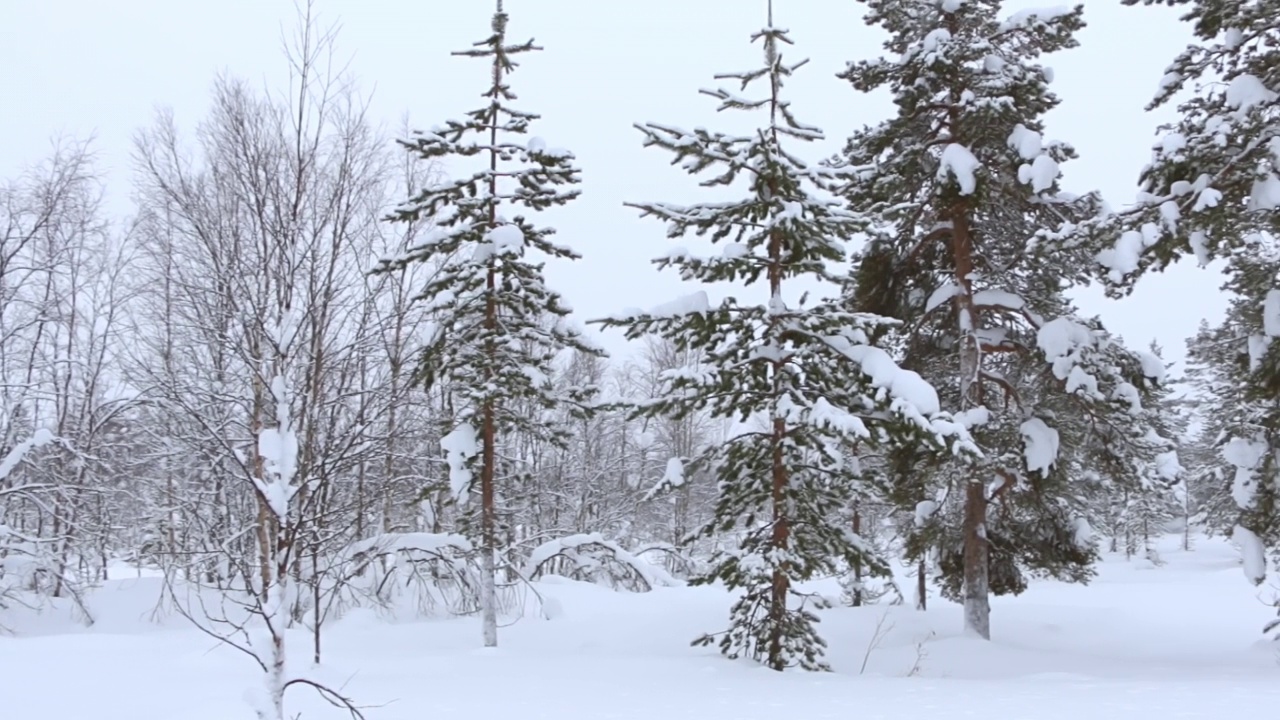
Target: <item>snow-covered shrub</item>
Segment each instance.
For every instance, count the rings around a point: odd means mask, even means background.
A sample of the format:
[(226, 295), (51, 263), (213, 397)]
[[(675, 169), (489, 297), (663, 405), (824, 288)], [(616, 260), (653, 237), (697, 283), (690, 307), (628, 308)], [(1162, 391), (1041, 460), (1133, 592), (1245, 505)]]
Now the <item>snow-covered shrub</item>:
[(347, 608), (373, 605), (389, 611), (412, 608), (415, 613), (425, 616), (473, 614), (479, 610), (479, 567), (473, 545), (462, 535), (414, 532), (384, 534), (353, 543), (341, 557), (347, 571), (333, 576), (346, 578), (337, 595), (337, 609), (340, 613)]
[(535, 549), (526, 564), (525, 576), (532, 580), (547, 573), (635, 592), (647, 592), (658, 586), (674, 586), (680, 584), (658, 565), (652, 564), (627, 551), (616, 543), (605, 539), (600, 534), (580, 534), (548, 541)]

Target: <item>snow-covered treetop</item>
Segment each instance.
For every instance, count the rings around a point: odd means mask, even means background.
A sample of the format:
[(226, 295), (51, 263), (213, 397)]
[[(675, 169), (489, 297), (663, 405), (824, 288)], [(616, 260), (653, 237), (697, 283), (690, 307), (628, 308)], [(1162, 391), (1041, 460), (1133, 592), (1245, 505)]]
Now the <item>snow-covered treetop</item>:
[[(508, 17), (498, 5), (489, 37), (454, 55), (489, 61), (492, 67), (491, 82), (482, 94), (486, 102), (460, 120), (451, 120), (428, 131), (418, 131), (401, 145), (423, 158), (475, 158), (475, 169), (417, 190), (389, 219), (401, 223), (430, 218), (435, 229), (398, 257), (384, 259), (377, 271), (391, 272), (412, 263), (430, 263), (438, 267), (418, 295), (440, 319), (423, 355), (419, 378), (428, 384), (443, 380), (450, 383), (461, 416), (486, 406), (500, 429), (519, 425), (551, 441), (555, 433), (542, 419), (516, 409), (523, 400), (549, 408), (564, 403), (579, 405), (590, 389), (557, 390), (552, 381), (555, 361), (566, 348), (598, 356), (602, 354), (568, 318), (572, 308), (545, 281), (543, 256), (578, 259), (573, 249), (551, 242), (555, 229), (534, 224), (533, 214), (578, 198), (580, 177), (572, 152), (551, 147), (539, 137), (524, 138), (539, 115), (513, 107), (516, 96), (508, 82), (518, 55), (541, 50), (533, 41), (510, 43), (507, 39)], [(468, 486), (467, 464), (474, 457), (472, 428), (452, 427), (446, 450), (457, 486)]]
[(384, 266), (396, 267), (432, 255), (452, 254), (461, 243), (478, 241), (489, 249), (480, 251), (478, 259), (482, 264), (490, 253), (522, 255), (525, 245), (551, 256), (578, 258), (573, 250), (550, 242), (551, 229), (535, 229), (518, 216), (510, 219), (499, 217), (495, 209), (499, 206), (540, 210), (567, 203), (579, 195), (580, 175), (571, 152), (550, 147), (539, 137), (521, 140), (510, 137), (526, 135), (538, 115), (511, 106), (517, 98), (506, 79), (518, 66), (512, 56), (542, 50), (531, 40), (516, 44), (506, 42), (508, 15), (498, 11), (492, 21), (493, 34), (470, 49), (453, 53), (464, 57), (489, 59), (494, 68), (492, 85), (482, 94), (489, 102), (458, 120), (450, 120), (428, 131), (417, 131), (401, 145), (424, 158), (482, 156), (484, 166), (468, 175), (446, 180), (422, 189), (396, 210), (391, 219), (406, 222), (429, 216), (438, 229), (401, 257), (386, 259)]
[(1025, 10), (1002, 19), (997, 1), (868, 0), (867, 23), (887, 29), (890, 57), (851, 63), (840, 76), (862, 92), (888, 88), (899, 110), (891, 119), (853, 134), (840, 161), (851, 179), (842, 191), (854, 207), (865, 208), (872, 223), (871, 241), (859, 261), (858, 292), (864, 300), (876, 298), (868, 309), (907, 319), (956, 307), (960, 327), (987, 353), (1013, 353), (1031, 346), (1024, 334), (1069, 311), (1057, 289), (1088, 269), (1084, 261), (1031, 262), (1036, 235), (1062, 232), (1075, 220), (1093, 213), (1093, 199), (1060, 191), (1060, 164), (1076, 156), (1071, 146), (1043, 137), (1043, 116), (1060, 102), (1049, 89), (1052, 73), (1037, 62), (1041, 55), (1076, 46), (1073, 34), (1082, 26), (1081, 9)]
[[(767, 284), (771, 298), (759, 305), (743, 304), (732, 296), (713, 308), (703, 290), (646, 311), (632, 309), (599, 322), (625, 328), (629, 339), (657, 333), (681, 348), (698, 348), (703, 354), (701, 364), (668, 375), (670, 394), (692, 409), (745, 418), (759, 409), (755, 399), (772, 396), (771, 375), (763, 368), (805, 359), (805, 373), (787, 377), (797, 387), (787, 406), (765, 410), (797, 422), (838, 428), (854, 437), (885, 439), (868, 428), (882, 422), (903, 423), (937, 441), (967, 437), (963, 427), (940, 414), (937, 393), (916, 374), (898, 368), (884, 351), (870, 345), (868, 330), (890, 321), (863, 313), (851, 313), (830, 302), (792, 308), (781, 291), (786, 281), (798, 276), (838, 282), (827, 267), (845, 260), (844, 243), (867, 224), (832, 195), (851, 180), (855, 170), (808, 164), (787, 145), (791, 142), (806, 143), (823, 138), (821, 130), (799, 120), (782, 94), (786, 80), (805, 62), (787, 63), (781, 49), (792, 43), (787, 30), (769, 25), (751, 36), (763, 46), (764, 64), (753, 70), (716, 76), (739, 83), (736, 92), (725, 89), (701, 91), (721, 102), (721, 109), (762, 112), (768, 116), (755, 134), (731, 135), (700, 128), (690, 131), (654, 122), (637, 125), (647, 146), (660, 147), (674, 154), (674, 162), (692, 175), (709, 175), (703, 186), (729, 185), (743, 179), (749, 191), (741, 200), (688, 205), (637, 203), (643, 215), (664, 220), (669, 238), (704, 236), (723, 250), (706, 258), (678, 249), (654, 261), (660, 268), (675, 267), (687, 282)], [(857, 378), (841, 379), (851, 368)]]
[(669, 238), (679, 238), (691, 233), (724, 244), (721, 255), (703, 258), (678, 251), (656, 261), (659, 266), (678, 265), (684, 277), (707, 282), (732, 281), (754, 282), (766, 269), (760, 258), (777, 229), (783, 229), (788, 238), (781, 278), (812, 274), (827, 278), (826, 265), (844, 260), (843, 240), (862, 227), (858, 217), (844, 209), (829, 193), (847, 178), (844, 171), (809, 164), (782, 145), (787, 139), (806, 143), (824, 138), (821, 130), (799, 120), (781, 94), (786, 80), (808, 60), (787, 64), (780, 47), (792, 44), (786, 29), (767, 27), (752, 35), (752, 41), (764, 45), (765, 65), (750, 71), (717, 75), (717, 79), (738, 81), (738, 93), (760, 87), (755, 97), (746, 97), (724, 88), (700, 91), (720, 101), (720, 109), (768, 112), (768, 119), (755, 134), (744, 136), (730, 135), (699, 128), (692, 131), (654, 122), (636, 125), (644, 135), (645, 146), (658, 146), (673, 153), (672, 164), (679, 164), (692, 175), (712, 174), (700, 184), (706, 186), (729, 185), (744, 177), (752, 193), (741, 201), (684, 206), (665, 203), (634, 204), (647, 216), (654, 216), (667, 222)]
[[(1001, 19), (998, 0), (938, 1), (867, 0), (867, 23), (881, 26), (891, 34), (885, 45), (892, 57), (851, 63), (840, 76), (864, 93), (888, 86), (901, 112), (895, 118), (857, 134), (850, 142), (847, 159), (851, 166), (865, 168), (858, 185), (892, 181), (885, 194), (899, 195), (894, 189), (901, 184), (919, 188), (915, 195), (922, 204), (942, 191), (960, 197), (992, 193), (1025, 195), (1027, 205), (1071, 204), (1080, 199), (1058, 192), (1059, 164), (1076, 156), (1071, 146), (1043, 138), (1043, 115), (1060, 102), (1049, 89), (1053, 72), (1035, 61), (1042, 55), (1075, 47), (1074, 33), (1083, 26), (1081, 6), (1070, 9), (1026, 10)], [(1046, 227), (1058, 227), (1069, 213), (1056, 209), (1041, 212)], [(909, 218), (919, 207), (911, 203), (893, 208), (892, 216)], [(914, 137), (914, 144), (900, 142), (905, 137)]]
[[(930, 379), (949, 378), (960, 391), (950, 395), (957, 411), (1013, 408), (1013, 412), (991, 414), (974, 435), (994, 448), (1010, 447), (1021, 434), (1024, 458), (988, 458), (1010, 474), (1051, 472), (1068, 445), (1087, 442), (1069, 424), (1083, 417), (1145, 427), (1135, 419), (1151, 379), (1139, 355), (1123, 349), (1097, 322), (1078, 317), (1062, 290), (1090, 277), (1091, 253), (1056, 241), (1098, 213), (1096, 195), (1078, 196), (1060, 189), (1061, 164), (1076, 157), (1072, 147), (1044, 137), (1044, 116), (1060, 102), (1050, 88), (1054, 73), (1040, 62), (1044, 55), (1076, 47), (1075, 33), (1083, 26), (1082, 7), (1023, 10), (1004, 17), (999, 0), (867, 0), (867, 22), (887, 30), (889, 57), (851, 63), (841, 76), (862, 92), (889, 89), (899, 110), (893, 118), (853, 134), (840, 161), (852, 178), (843, 191), (853, 207), (866, 208), (872, 221), (871, 240), (855, 267), (853, 302), (860, 309), (888, 313), (909, 322), (918, 337), (910, 339), (913, 367), (938, 367)], [(943, 339), (976, 366), (962, 375), (954, 370), (955, 351), (942, 352)], [(1147, 432), (1122, 433), (1132, 451)]]
[[(1053, 73), (1037, 61), (1042, 55), (1075, 47), (1074, 33), (1083, 25), (1081, 8), (1027, 10), (1002, 18), (999, 1), (868, 0), (867, 23), (887, 29), (890, 57), (851, 63), (840, 75), (861, 92), (889, 89), (899, 110), (894, 117), (853, 134), (839, 162), (852, 178), (842, 192), (854, 207), (864, 208), (872, 221), (871, 240), (859, 266), (866, 265), (868, 254), (880, 253), (888, 264), (865, 277), (860, 294), (879, 297), (874, 309), (904, 318), (960, 304), (966, 332), (983, 331), (977, 317), (1000, 318), (1032, 329), (1067, 310), (1044, 289), (1086, 278), (1090, 259), (1085, 250), (1054, 247), (1051, 262), (1032, 262), (1042, 238), (1062, 237), (1080, 221), (1096, 214), (1097, 197), (1072, 195), (1060, 189), (1061, 164), (1077, 156), (1072, 146), (1044, 138), (1044, 115), (1060, 102), (1049, 88)], [(975, 248), (972, 270), (947, 269), (939, 258), (956, 232)], [(990, 327), (994, 334), (981, 340), (993, 350), (1011, 352), (1015, 338)]]

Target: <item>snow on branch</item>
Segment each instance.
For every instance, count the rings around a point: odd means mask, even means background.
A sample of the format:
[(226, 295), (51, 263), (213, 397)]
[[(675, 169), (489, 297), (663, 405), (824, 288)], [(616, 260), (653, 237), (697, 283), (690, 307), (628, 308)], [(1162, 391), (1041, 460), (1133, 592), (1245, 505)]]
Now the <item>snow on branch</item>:
[(449, 471), (450, 489), (453, 499), (460, 505), (465, 505), (472, 488), (474, 474), (469, 464), (479, 453), (479, 442), (475, 428), (469, 422), (462, 422), (440, 440), (441, 446), (445, 453)]
[(644, 319), (671, 319), (696, 314), (705, 314), (711, 311), (708, 295), (705, 291), (698, 291), (661, 304), (647, 311), (636, 309), (628, 309), (610, 316), (609, 320), (616, 322), (629, 322)]
[(17, 444), (0, 462), (0, 481), (5, 480), (20, 463), (25, 459), (26, 455), (34, 449), (48, 445), (58, 440), (52, 432), (44, 428), (39, 428), (26, 440)]
[(1062, 18), (1071, 16), (1074, 12), (1071, 8), (1064, 6), (1042, 8), (1033, 8), (1017, 11), (1000, 24), (1000, 32), (1007, 32), (1048, 26), (1053, 23), (1060, 21)]
[(472, 543), (462, 535), (446, 533), (407, 532), (405, 533), (386, 533), (357, 541), (348, 546), (346, 553), (353, 558), (389, 553), (407, 552), (412, 553), (422, 553), (443, 556), (451, 554), (467, 554), (475, 551)]
[(643, 496), (646, 502), (663, 493), (677, 489), (685, 485), (686, 481), (685, 470), (683, 460), (678, 457), (672, 457), (667, 462), (662, 478)]

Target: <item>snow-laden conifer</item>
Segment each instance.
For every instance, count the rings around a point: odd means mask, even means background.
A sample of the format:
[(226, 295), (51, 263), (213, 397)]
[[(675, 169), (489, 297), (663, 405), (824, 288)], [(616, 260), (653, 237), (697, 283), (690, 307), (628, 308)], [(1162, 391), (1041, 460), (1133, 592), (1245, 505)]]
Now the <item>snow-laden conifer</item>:
[[(1202, 266), (1214, 259), (1225, 259), (1226, 289), (1235, 296), (1221, 340), (1231, 349), (1209, 353), (1219, 389), (1209, 403), (1232, 405), (1207, 419), (1222, 430), (1217, 437), (1205, 437), (1229, 466), (1236, 506), (1232, 534), (1246, 551), (1246, 572), (1252, 582), (1261, 582), (1266, 570), (1265, 553), (1280, 559), (1280, 514), (1273, 499), (1280, 487), (1275, 456), (1280, 447), (1280, 416), (1276, 402), (1280, 389), (1280, 253), (1280, 57), (1280, 1), (1160, 0), (1161, 4), (1184, 6), (1196, 41), (1176, 57), (1161, 79), (1150, 109), (1177, 104), (1178, 120), (1161, 128), (1150, 164), (1142, 171), (1138, 203), (1094, 225), (1092, 237), (1103, 241), (1096, 257), (1114, 294), (1125, 294), (1145, 271), (1161, 270), (1182, 256), (1193, 255)], [(1127, 4), (1153, 4), (1158, 0), (1125, 0)], [(1201, 470), (1211, 470), (1213, 463), (1202, 457)]]
[(1052, 72), (1038, 63), (1040, 56), (1075, 46), (1074, 33), (1082, 26), (1081, 9), (1024, 10), (1002, 18), (999, 0), (867, 0), (867, 22), (889, 31), (888, 58), (850, 64), (842, 76), (861, 92), (889, 89), (899, 112), (892, 118), (853, 135), (841, 160), (852, 178), (843, 193), (873, 224), (871, 240), (856, 262), (849, 295), (855, 309), (887, 314), (906, 321), (903, 362), (938, 387), (946, 409), (971, 428), (982, 460), (964, 463), (887, 456), (891, 498), (916, 517), (907, 550), (918, 559), (937, 555), (944, 594), (964, 601), (966, 630), (989, 638), (989, 593), (1018, 593), (1026, 586), (1025, 569), (1077, 580), (1087, 578), (1095, 550), (1085, 522), (1089, 512), (1082, 490), (1070, 482), (1081, 473), (1089, 448), (1104, 444), (1137, 466), (1168, 446), (1139, 422), (1142, 397), (1158, 370), (1119, 345), (1097, 321), (1077, 317), (1062, 291), (1089, 269), (1080, 248), (1050, 256), (1045, 249), (1076, 221), (1095, 213), (1095, 199), (1070, 195), (1059, 188), (1060, 165), (1076, 156), (1071, 146), (1044, 138), (1043, 116), (1059, 102), (1049, 88)]
[(1209, 535), (1230, 534), (1240, 515), (1240, 508), (1231, 495), (1237, 469), (1223, 456), (1223, 448), (1234, 438), (1247, 438), (1255, 435), (1249, 425), (1258, 417), (1241, 391), (1248, 384), (1249, 360), (1238, 338), (1248, 336), (1241, 326), (1241, 312), (1249, 306), (1236, 298), (1223, 322), (1214, 326), (1203, 320), (1196, 334), (1187, 343), (1187, 375), (1196, 428), (1183, 459), (1189, 484), (1192, 520)]
[(542, 257), (579, 258), (572, 249), (552, 242), (553, 228), (536, 225), (530, 214), (566, 203), (578, 196), (579, 171), (570, 152), (553, 148), (537, 137), (521, 140), (538, 116), (511, 105), (516, 98), (507, 81), (517, 65), (514, 56), (541, 49), (532, 42), (510, 43), (507, 37), (508, 16), (499, 1), (492, 22), (492, 35), (457, 55), (489, 61), (493, 71), (484, 106), (402, 142), (408, 150), (425, 158), (477, 158), (480, 168), (422, 189), (399, 208), (391, 219), (404, 222), (431, 217), (438, 231), (402, 255), (383, 264), (384, 272), (419, 262), (439, 265), (419, 295), (441, 318), (421, 360), (420, 374), (426, 384), (447, 383), (456, 415), (441, 443), (449, 468), (451, 489), (457, 504), (473, 509), (472, 494), (479, 494), (478, 535), (482, 567), (481, 599), (485, 646), (496, 646), (496, 606), (494, 575), (499, 529), (498, 483), (501, 470), (498, 447), (504, 434), (517, 432), (538, 442), (564, 443), (567, 431), (527, 408), (581, 408), (591, 389), (556, 387), (552, 381), (555, 359), (567, 348), (595, 355), (602, 353), (566, 320), (571, 309), (545, 282)]
[[(770, 19), (770, 23), (751, 37), (763, 47), (764, 65), (750, 71), (716, 76), (742, 87), (702, 91), (720, 102), (720, 109), (755, 111), (766, 121), (750, 135), (733, 135), (702, 129), (687, 131), (657, 122), (638, 125), (647, 145), (667, 150), (691, 175), (708, 174), (703, 186), (746, 185), (747, 195), (739, 200), (688, 205), (639, 203), (642, 214), (665, 221), (669, 237), (704, 236), (722, 250), (706, 257), (678, 249), (655, 263), (674, 268), (690, 283), (736, 282), (763, 296), (757, 303), (731, 297), (713, 305), (704, 289), (653, 310), (627, 312), (602, 321), (636, 338), (656, 333), (682, 350), (697, 350), (698, 364), (668, 372), (665, 394), (639, 408), (644, 414), (685, 416), (702, 411), (746, 424), (730, 441), (696, 452), (685, 472), (709, 472), (719, 483), (714, 520), (698, 532), (721, 536), (727, 545), (712, 558), (710, 571), (695, 582), (720, 581), (740, 594), (732, 609), (729, 628), (719, 635), (719, 647), (728, 657), (750, 656), (777, 670), (796, 665), (806, 669), (826, 669), (815, 611), (829, 603), (801, 584), (855, 563), (871, 574), (887, 572), (885, 561), (835, 517), (849, 506), (860, 474), (846, 452), (852, 444), (925, 444), (936, 449), (964, 434), (939, 411), (936, 392), (916, 374), (901, 370), (884, 350), (869, 344), (869, 336), (885, 319), (843, 310), (840, 304), (805, 297), (800, 282), (834, 280), (827, 267), (844, 259), (843, 242), (864, 225), (830, 196), (831, 189), (849, 180), (846, 172), (807, 164), (793, 148), (822, 138), (822, 131), (799, 120), (783, 96), (784, 82), (804, 62), (787, 62), (782, 52), (792, 39)], [(715, 642), (715, 634), (697, 639), (700, 644)]]
[[(1202, 325), (1200, 331), (1188, 342), (1189, 376), (1201, 426), (1194, 443), (1188, 470), (1194, 487), (1198, 518), (1208, 531), (1230, 535), (1246, 554), (1243, 568), (1249, 581), (1259, 585), (1266, 579), (1268, 555), (1273, 563), (1280, 552), (1280, 513), (1276, 509), (1280, 490), (1275, 448), (1280, 447), (1280, 398), (1273, 377), (1276, 360), (1270, 336), (1266, 335), (1265, 302), (1259, 307), (1256, 290), (1273, 282), (1280, 263), (1280, 250), (1270, 234), (1256, 232), (1228, 262), (1229, 279), (1225, 287), (1234, 294), (1223, 322), (1216, 326)], [(1280, 626), (1279, 620), (1267, 624), (1268, 632)]]
[[(1151, 450), (1135, 462), (1128, 442), (1107, 442), (1104, 435), (1090, 443), (1083, 468), (1083, 478), (1098, 490), (1091, 500), (1094, 526), (1110, 535), (1110, 551), (1124, 553), (1126, 557), (1141, 556), (1158, 563), (1159, 557), (1151, 541), (1159, 537), (1175, 518), (1182, 516), (1186, 474), (1182, 457), (1187, 418), (1181, 401), (1175, 397), (1175, 385), (1167, 379), (1159, 385), (1150, 388), (1142, 395), (1137, 424), (1152, 430)], [(1159, 347), (1153, 343), (1148, 357), (1153, 365), (1164, 365)]]
[(1280, 43), (1280, 0), (1233, 2), (1226, 0), (1124, 0), (1125, 4), (1164, 4), (1187, 7), (1183, 20), (1191, 22), (1195, 41), (1176, 57), (1159, 82), (1149, 110), (1177, 103), (1178, 120), (1160, 128), (1150, 164), (1143, 169), (1137, 207), (1117, 214), (1118, 230), (1097, 256), (1117, 292), (1124, 292), (1148, 269), (1159, 270), (1190, 252), (1203, 265), (1214, 259), (1250, 252), (1253, 235), (1261, 231), (1275, 233), (1280, 202)]

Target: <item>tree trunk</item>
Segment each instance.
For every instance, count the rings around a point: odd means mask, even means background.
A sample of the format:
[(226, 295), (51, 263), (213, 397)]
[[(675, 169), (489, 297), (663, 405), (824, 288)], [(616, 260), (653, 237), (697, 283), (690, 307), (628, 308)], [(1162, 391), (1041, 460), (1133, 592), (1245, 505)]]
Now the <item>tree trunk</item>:
[(481, 561), (482, 573), (480, 589), (484, 647), (497, 647), (496, 594), (496, 570), (495, 566), (496, 538), (494, 479), (495, 459), (495, 432), (492, 406), (487, 404), (484, 409), (483, 428), (483, 464), (481, 480), (482, 505), (481, 512)]
[[(324, 617), (321, 606), (321, 576), (319, 571), (320, 563), (319, 542), (312, 544), (312, 568), (311, 579), (313, 602), (312, 612), (313, 616), (313, 663), (317, 665), (321, 663), (322, 642), (321, 631)], [(336, 587), (334, 593), (339, 592)]]
[(1184, 491), (1187, 495), (1184, 495), (1184, 527), (1182, 543), (1182, 550), (1186, 552), (1191, 550), (1190, 535), (1190, 519), (1191, 515), (1189, 501), (1189, 488), (1184, 487)]
[[(783, 453), (783, 441), (785, 437), (785, 420), (775, 419), (773, 423), (772, 490), (772, 503), (773, 525), (771, 543), (771, 551), (785, 554), (788, 548), (790, 536), (790, 527), (786, 503), (787, 477)], [(782, 643), (782, 629), (784, 625), (790, 585), (786, 561), (776, 564), (773, 570), (770, 604), (770, 633), (767, 664), (772, 670), (785, 670)]]
[[(852, 572), (854, 584), (851, 596), (851, 606), (860, 608), (863, 604), (862, 575), (862, 567), (860, 561), (855, 560), (852, 564)], [(853, 506), (852, 527), (853, 534), (860, 536), (861, 532), (861, 518), (859, 501), (855, 499)]]
[[(974, 252), (968, 205), (962, 201), (952, 206), (949, 211), (952, 228), (952, 246), (956, 281), (961, 290), (956, 299), (960, 347), (959, 370), (961, 411), (981, 404), (981, 346), (977, 332), (981, 327), (981, 317), (973, 301), (972, 279), (974, 271)], [(985, 525), (987, 501), (983, 481), (971, 478), (966, 487), (962, 532), (963, 540), (964, 614), (965, 632), (986, 639), (990, 639), (989, 618), (989, 603), (988, 550)], [(958, 119), (953, 117), (953, 128)]]
[[(784, 445), (787, 435), (786, 420), (776, 417), (772, 421), (772, 439), (771, 498), (773, 521), (771, 552), (780, 553), (785, 557), (789, 551), (790, 527), (787, 497), (789, 479), (784, 454)], [(782, 642), (782, 629), (786, 620), (787, 604), (790, 586), (789, 563), (784, 560), (774, 566), (772, 576), (770, 615), (771, 622), (768, 667), (780, 671), (785, 669)], [(781, 302), (783, 235), (775, 228), (771, 233), (767, 250), (769, 262), (768, 273), (771, 299)], [(776, 358), (772, 364), (772, 391), (775, 401), (782, 397), (785, 361)], [(770, 106), (774, 140), (777, 144), (778, 84), (773, 82)], [(775, 338), (777, 315), (770, 315), (770, 335)], [(778, 190), (775, 182), (771, 180), (770, 195), (776, 197)]]
[[(496, 467), (496, 432), (493, 399), (487, 398), (482, 409), (482, 432), (483, 450), (481, 480), (481, 558), (482, 576), (480, 589), (484, 647), (497, 647), (496, 594), (496, 569), (495, 565), (496, 539), (495, 475)], [(486, 385), (495, 381), (492, 364), (497, 352), (495, 335), (498, 331), (497, 314), (497, 272), (494, 261), (490, 258), (486, 277), (485, 340), (485, 351), (489, 364), (485, 375)], [(500, 120), (497, 109), (498, 97), (494, 94), (490, 120), (489, 179), (488, 219), (490, 231), (495, 230), (498, 222), (498, 128)], [(503, 85), (504, 66), (500, 56), (495, 55), (492, 68), (492, 86), (496, 91)], [(497, 32), (502, 33), (501, 29), (495, 26)]]
[(928, 561), (926, 557), (921, 557), (918, 563), (917, 571), (916, 592), (916, 599), (915, 606), (918, 611), (923, 611), (927, 610), (927, 581)]
[(987, 502), (983, 483), (970, 481), (966, 488), (963, 528), (964, 546), (964, 614), (965, 632), (990, 640), (988, 549), (985, 521)]
[[(289, 582), (288, 551), (288, 541), (282, 528), (283, 524), (277, 517), (275, 538), (276, 548), (273, 559), (275, 576), (272, 580), (273, 584), (268, 590), (268, 604), (266, 608), (269, 630), (271, 637), (271, 655), (266, 682), (272, 720), (284, 720), (284, 696), (287, 682), (286, 671), (285, 617), (282, 612), (287, 596), (287, 587)], [(279, 595), (278, 599), (271, 595)]]
[[(273, 523), (274, 515), (263, 496), (259, 494), (257, 498), (257, 521), (255, 529), (258, 548), (258, 562), (259, 578), (261, 585), (259, 595), (261, 602), (266, 603), (273, 584), (272, 566), (276, 558), (273, 553), (273, 538), (277, 530), (278, 523)], [(259, 440), (266, 426), (264, 419), (268, 413), (266, 397), (266, 389), (260, 376), (254, 373), (252, 381), (251, 437), (253, 438), (253, 472), (258, 481), (265, 483), (268, 479), (264, 457), (259, 450)], [(260, 343), (255, 339), (248, 350), (252, 357), (260, 357)]]
[[(949, 206), (939, 208), (941, 216), (951, 222), (951, 247), (954, 263), (954, 278), (961, 291), (955, 298), (960, 345), (959, 371), (960, 411), (982, 404), (981, 377), (982, 347), (977, 333), (981, 328), (981, 315), (974, 303), (972, 282), (975, 270), (973, 237), (970, 225), (972, 209), (969, 198), (959, 196)], [(964, 620), (966, 633), (990, 639), (988, 551), (985, 526), (987, 502), (983, 481), (971, 478), (966, 487), (962, 534), (963, 538)], [(963, 142), (960, 136), (962, 99), (967, 89), (956, 83), (950, 90), (950, 106), (947, 112), (947, 129), (953, 142)], [(947, 18), (948, 29), (958, 38), (960, 30), (959, 22), (953, 14)]]

